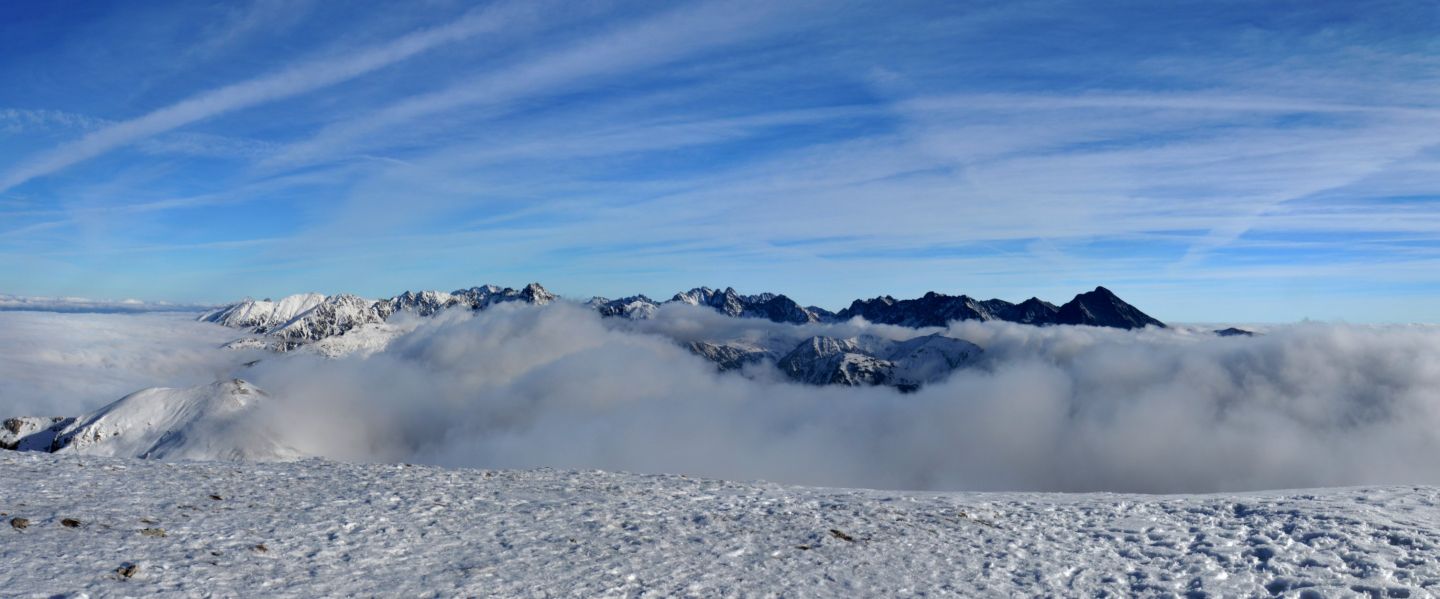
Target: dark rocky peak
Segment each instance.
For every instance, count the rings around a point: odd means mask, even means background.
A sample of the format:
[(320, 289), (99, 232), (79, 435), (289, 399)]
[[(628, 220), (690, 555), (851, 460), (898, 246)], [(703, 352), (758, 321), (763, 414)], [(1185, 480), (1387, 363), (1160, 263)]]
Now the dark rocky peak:
[(537, 282), (526, 285), (521, 291), (519, 295), (523, 300), (533, 304), (542, 305), (550, 303), (556, 300), (557, 296), (549, 292)]
[(1051, 303), (1033, 297), (1001, 311), (999, 320), (1024, 324), (1042, 325), (1054, 323), (1059, 308)]
[(1104, 287), (1097, 287), (1095, 290), (1077, 295), (1074, 299), (1059, 308), (1055, 318), (1056, 324), (1086, 325), (1130, 329), (1143, 328), (1147, 326), (1165, 327), (1164, 323), (1153, 318), (1122, 300), (1112, 292)]
[(887, 296), (873, 300), (853, 302), (850, 308), (843, 310), (836, 315), (837, 320), (847, 320), (859, 316), (875, 323), (914, 327), (942, 327), (955, 320), (995, 320), (1012, 305), (1002, 300), (989, 300), (981, 301), (964, 295), (952, 296), (932, 291), (919, 298), (910, 300), (895, 300)]

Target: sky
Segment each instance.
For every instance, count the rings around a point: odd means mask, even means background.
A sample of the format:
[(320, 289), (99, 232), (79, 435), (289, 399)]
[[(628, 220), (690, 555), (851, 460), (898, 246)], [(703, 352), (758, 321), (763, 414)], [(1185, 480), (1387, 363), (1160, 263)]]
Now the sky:
[(362, 1), (144, 2), (23, 0), (0, 3), (0, 294), (195, 304), (314, 291), (382, 297), (409, 290), (540, 283), (575, 298), (643, 293), (662, 298), (701, 285), (786, 293), (802, 303), (837, 309), (862, 296), (916, 297), (928, 291), (1021, 300), (1033, 295), (1059, 302), (1102, 284), (1161, 320), (1185, 322), (1440, 321), (1440, 27), (1440, 7), (1431, 2), (812, 2)]

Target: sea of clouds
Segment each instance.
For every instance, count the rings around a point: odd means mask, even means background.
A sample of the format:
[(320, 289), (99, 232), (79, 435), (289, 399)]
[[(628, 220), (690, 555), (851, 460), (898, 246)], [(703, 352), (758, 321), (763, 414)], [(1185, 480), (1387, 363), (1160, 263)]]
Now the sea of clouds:
[(787, 381), (767, 365), (725, 374), (681, 346), (685, 341), (869, 334), (897, 338), (932, 332), (860, 323), (798, 326), (727, 317), (703, 308), (667, 305), (652, 321), (603, 320), (583, 307), (563, 303), (546, 307), (500, 305), (479, 313), (453, 312), (414, 323), (379, 354), (337, 359), (302, 354), (272, 355), (246, 368), (259, 355), (217, 349), (237, 331), (160, 316), (0, 314), (0, 358), (0, 378), (0, 407), (11, 413), (51, 413), (62, 408), (91, 409), (142, 386), (192, 384), (226, 375), (247, 378), (274, 396), (262, 417), (293, 446), (309, 453), (342, 460), (422, 462), (454, 466), (596, 468), (893, 489), (1196, 492), (1369, 484), (1440, 484), (1440, 344), (1440, 327), (1306, 323), (1267, 327), (1261, 336), (1220, 338), (1199, 327), (1141, 331), (968, 322), (953, 324), (945, 333), (985, 348), (982, 360), (912, 394), (888, 388), (815, 387)]

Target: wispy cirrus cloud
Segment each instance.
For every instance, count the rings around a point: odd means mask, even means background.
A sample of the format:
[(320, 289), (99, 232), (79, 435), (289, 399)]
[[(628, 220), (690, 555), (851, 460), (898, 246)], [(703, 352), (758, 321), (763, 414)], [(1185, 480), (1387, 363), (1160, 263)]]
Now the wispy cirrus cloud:
[(327, 87), (402, 61), (433, 48), (502, 29), (526, 8), (502, 4), (472, 11), (454, 22), (409, 34), (388, 42), (335, 57), (328, 57), (293, 66), (278, 72), (199, 94), (136, 118), (120, 122), (92, 131), (78, 140), (64, 144), (25, 161), (0, 174), (0, 193), (37, 177), (43, 176), (144, 138), (229, 112)]
[(368, 135), (406, 125), (434, 115), (480, 106), (503, 113), (516, 102), (540, 93), (557, 93), (578, 86), (604, 84), (603, 79), (684, 60), (697, 54), (752, 39), (773, 31), (783, 16), (798, 16), (814, 9), (808, 1), (779, 4), (746, 0), (719, 0), (681, 6), (545, 52), (515, 64), (437, 91), (415, 95), (349, 120), (329, 125), (307, 140), (295, 143), (267, 162), (274, 166), (303, 164), (333, 156)]
[[(23, 273), (36, 293), (70, 293), (68, 282), (22, 260), (31, 255), (95, 272), (105, 249), (145, 248), (154, 261), (105, 262), (137, 282), (164, 261), (219, 263), (199, 288), (164, 275), (182, 297), (346, 290), (368, 293), (534, 279), (573, 293), (668, 293), (702, 283), (781, 290), (827, 306), (878, 293), (915, 294), (936, 290), (1020, 298), (1100, 283), (1139, 290), (1141, 304), (1184, 306), (1180, 319), (1291, 319), (1298, 297), (1333, 297), (1335, 305), (1305, 315), (1364, 312), (1364, 295), (1398, 298), (1440, 293), (1440, 277), (1424, 269), (1440, 256), (1435, 176), (1440, 170), (1440, 74), (1430, 14), (1393, 5), (1365, 10), (1335, 5), (1280, 11), (1257, 5), (1088, 6), (1072, 2), (976, 4), (940, 3), (782, 5), (698, 0), (651, 6), (588, 2), (518, 10), (517, 26), (443, 43), (404, 59), (404, 68), (375, 68), (326, 86), (189, 121), (90, 162), (18, 184), (0, 208), (0, 236), (0, 273)], [(379, 39), (403, 39), (455, 18), (453, 6), (415, 5), (403, 12), (337, 11), (319, 3), (288, 27), (258, 33), (244, 10), (224, 10), (208, 31), (238, 31), (201, 73), (186, 61), (146, 85), (168, 97), (204, 98), (215, 82), (255, 80), (253, 67)], [(56, 139), (0, 136), (0, 154), (21, 169)], [(9, 106), (49, 106), (75, 114), (107, 114), (24, 89)], [(1365, 311), (1372, 320), (1440, 317), (1418, 300), (1400, 313)], [(104, 93), (106, 103), (153, 106), (155, 95)], [(70, 98), (84, 98), (83, 73), (65, 73)], [(240, 248), (212, 244), (265, 239)], [(1207, 305), (1190, 297), (1236, 298)]]

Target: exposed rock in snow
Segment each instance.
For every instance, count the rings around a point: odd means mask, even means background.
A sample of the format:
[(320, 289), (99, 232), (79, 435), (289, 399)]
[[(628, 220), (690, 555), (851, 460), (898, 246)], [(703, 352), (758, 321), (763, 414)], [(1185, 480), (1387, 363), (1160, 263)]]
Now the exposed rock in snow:
[(746, 365), (776, 360), (778, 356), (776, 352), (758, 345), (744, 342), (713, 343), (701, 341), (690, 342), (686, 347), (694, 353), (714, 362), (721, 371), (739, 370)]
[(732, 317), (748, 317), (763, 318), (776, 322), (800, 324), (822, 321), (822, 315), (814, 313), (802, 307), (786, 296), (769, 293), (754, 295), (740, 295), (732, 287), (721, 291), (704, 287), (676, 294), (670, 301), (699, 306), (707, 306)]
[(5, 419), (0, 425), (0, 449), (23, 451), (50, 451), (55, 437), (60, 431), (74, 422), (75, 418), (55, 417), (17, 417)]
[(594, 297), (585, 304), (595, 310), (603, 317), (620, 317), (632, 319), (643, 319), (653, 317), (660, 305), (645, 295), (638, 295), (612, 300), (601, 297)]
[(365, 357), (384, 350), (393, 339), (410, 329), (388, 323), (366, 323), (337, 336), (326, 337), (300, 347), (298, 351), (314, 353), (329, 358), (348, 356)]
[(892, 374), (897, 385), (904, 387), (915, 387), (923, 384), (937, 382), (947, 377), (955, 370), (970, 364), (983, 354), (983, 349), (971, 342), (937, 334), (933, 334), (890, 343), (883, 355), (896, 366)]
[(816, 336), (802, 343), (779, 361), (779, 368), (794, 380), (817, 385), (837, 384), (851, 386), (890, 384), (893, 379), (894, 363), (876, 356), (876, 349), (865, 345), (878, 345), (880, 340), (872, 338), (856, 338), (840, 339)]
[(76, 418), (58, 419), (17, 418), (6, 421), (6, 430), (19, 437), (13, 444), (17, 450), (156, 459), (192, 459), (265, 461), (297, 458), (299, 454), (276, 440), (252, 415), (258, 404), (267, 398), (261, 390), (242, 380), (235, 379), (192, 388), (152, 388), (133, 393), (96, 411)]
[(517, 301), (540, 305), (551, 303), (558, 298), (536, 283), (531, 283), (522, 289), (504, 288), (493, 285), (487, 285), (458, 290), (448, 293), (434, 291), (406, 292), (393, 298), (376, 302), (376, 310), (383, 320), (400, 311), (407, 311), (423, 317), (431, 316), (443, 310), (458, 307), (473, 310), (481, 310), (497, 303)]
[(289, 351), (321, 340), (337, 338), (355, 330), (366, 331), (343, 341), (335, 341), (315, 350), (320, 354), (330, 356), (342, 355), (352, 351), (373, 351), (384, 346), (394, 334), (381, 325), (397, 312), (408, 312), (424, 317), (432, 316), (443, 310), (457, 307), (480, 310), (500, 302), (518, 301), (542, 305), (558, 299), (535, 282), (519, 290), (488, 285), (446, 293), (433, 291), (407, 292), (387, 300), (372, 301), (346, 294), (327, 296), (312, 294), (290, 296), (278, 302), (247, 300), (201, 316), (199, 320), (247, 330), (264, 336), (239, 339), (223, 346), (230, 349), (266, 349), (274, 351)]
[(977, 358), (983, 351), (980, 347), (963, 340), (932, 334), (899, 342), (867, 336), (840, 339), (816, 336), (803, 342), (779, 361), (778, 367), (796, 381), (818, 385), (837, 384), (851, 386), (874, 385), (889, 385), (908, 390), (943, 379), (952, 372)]
[(343, 294), (330, 297), (281, 326), (269, 331), (269, 336), (277, 340), (282, 351), (287, 351), (308, 343), (341, 335), (360, 326), (384, 322), (385, 318), (376, 308), (376, 303), (353, 295)]
[(439, 291), (407, 291), (384, 302), (378, 302), (377, 311), (387, 318), (395, 312), (408, 311), (423, 317), (429, 317), (443, 310), (459, 305), (462, 300), (453, 294)]
[(244, 337), (227, 343), (222, 346), (225, 349), (236, 350), (259, 349), (277, 351), (283, 351), (283, 345), (277, 341), (260, 337)]

